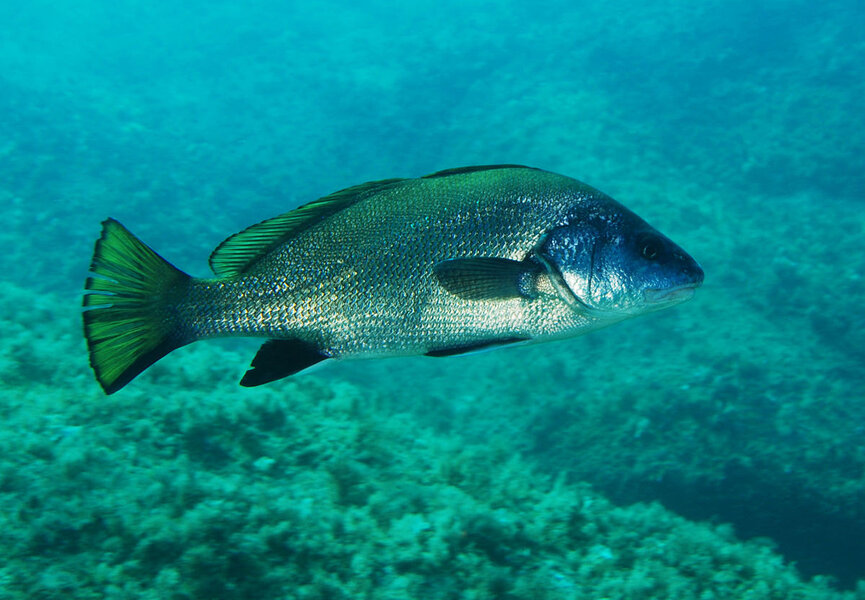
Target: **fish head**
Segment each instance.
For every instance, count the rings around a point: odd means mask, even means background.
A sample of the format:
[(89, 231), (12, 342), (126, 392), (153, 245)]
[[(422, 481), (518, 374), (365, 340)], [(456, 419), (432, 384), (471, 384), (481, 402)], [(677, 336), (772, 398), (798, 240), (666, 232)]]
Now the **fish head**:
[(704, 274), (697, 262), (679, 246), (622, 205), (608, 198), (602, 202), (569, 218), (566, 223), (551, 230), (538, 247), (538, 255), (559, 285), (561, 295), (581, 309), (598, 318), (622, 318), (665, 308), (689, 299), (702, 283)]

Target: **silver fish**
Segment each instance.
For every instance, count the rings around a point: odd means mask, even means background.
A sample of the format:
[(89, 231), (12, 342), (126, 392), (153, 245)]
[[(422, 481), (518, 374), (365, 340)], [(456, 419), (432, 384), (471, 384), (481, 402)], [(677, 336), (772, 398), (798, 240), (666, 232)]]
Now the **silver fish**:
[(668, 307), (690, 298), (703, 280), (703, 270), (685, 251), (609, 196), (575, 179), (515, 164), (452, 169), (413, 179), (392, 179), (367, 183), (342, 190), (244, 230), (223, 242), (209, 258), (216, 278), (199, 280), (176, 269), (111, 218), (103, 223), (102, 237), (97, 241), (84, 296), (84, 325), (93, 371), (106, 393), (113, 393), (171, 350), (197, 340), (229, 336), (267, 337), (240, 384), (250, 387), (286, 377), (324, 360), (411, 355), (447, 356), (502, 345), (546, 341), (574, 336), (644, 313)]

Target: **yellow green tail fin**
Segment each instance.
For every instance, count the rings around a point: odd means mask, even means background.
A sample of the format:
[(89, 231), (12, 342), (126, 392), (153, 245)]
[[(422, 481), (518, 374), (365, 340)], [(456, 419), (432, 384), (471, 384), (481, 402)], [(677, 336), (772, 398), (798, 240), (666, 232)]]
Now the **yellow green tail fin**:
[(96, 243), (90, 270), (94, 276), (87, 279), (83, 304), (84, 333), (89, 347), (90, 361), (96, 377), (106, 394), (114, 393), (167, 353), (189, 342), (177, 327), (173, 310), (185, 296), (191, 278), (176, 268), (139, 240), (116, 220), (109, 219), (103, 222), (102, 235)]

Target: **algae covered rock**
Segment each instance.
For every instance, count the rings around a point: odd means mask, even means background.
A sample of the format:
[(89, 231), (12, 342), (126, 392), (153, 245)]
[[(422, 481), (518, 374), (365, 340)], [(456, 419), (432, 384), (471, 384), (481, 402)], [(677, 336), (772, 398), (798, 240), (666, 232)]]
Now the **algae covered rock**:
[[(730, 528), (690, 522), (653, 503), (618, 508), (586, 486), (542, 474), (502, 443), (472, 444), (433, 432), (412, 416), (387, 411), (385, 402), (357, 386), (307, 377), (272, 390), (213, 392), (189, 381), (182, 371), (161, 373), (135, 393), (102, 399), (87, 379), (60, 389), (50, 385), (6, 385), (5, 426), (0, 435), (0, 582), (0, 598), (302, 598), (307, 599), (360, 598), (590, 599), (605, 598), (854, 598), (830, 588), (825, 580), (804, 581), (768, 544), (738, 541)], [(230, 350), (207, 348), (186, 353), (186, 369), (237, 359)], [(75, 356), (78, 342), (62, 336), (56, 344), (58, 356)]]

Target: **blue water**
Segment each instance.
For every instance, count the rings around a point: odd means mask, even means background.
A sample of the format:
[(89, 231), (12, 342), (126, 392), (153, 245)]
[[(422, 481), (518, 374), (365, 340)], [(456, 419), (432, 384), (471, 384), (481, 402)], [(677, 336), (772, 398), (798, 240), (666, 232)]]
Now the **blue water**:
[[(355, 2), (47, 1), (0, 2), (0, 250), (4, 255), (0, 301), (0, 599), (35, 598), (852, 598), (865, 576), (865, 209), (865, 6), (856, 0), (655, 2)], [(90, 373), (80, 322), (80, 298), (100, 220), (113, 216), (181, 269), (206, 277), (208, 255), (225, 236), (343, 187), (375, 179), (418, 176), (452, 166), (523, 163), (576, 177), (616, 197), (691, 252), (706, 271), (706, 284), (689, 303), (569, 341), (449, 359), (412, 358), (343, 363), (252, 391), (236, 386), (258, 344), (236, 340), (196, 344), (169, 355), (117, 394), (106, 399)]]

